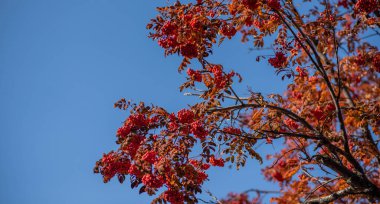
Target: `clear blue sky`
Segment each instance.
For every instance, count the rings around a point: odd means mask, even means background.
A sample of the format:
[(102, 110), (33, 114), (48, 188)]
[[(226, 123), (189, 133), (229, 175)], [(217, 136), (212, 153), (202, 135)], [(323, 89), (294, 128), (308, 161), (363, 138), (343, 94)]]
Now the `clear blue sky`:
[[(179, 92), (178, 87), (184, 80), (184, 76), (176, 72), (180, 59), (174, 56), (165, 58), (162, 50), (152, 40), (147, 38), (146, 22), (156, 15), (155, 6), (164, 5), (166, 1), (86, 0), (66, 0), (62, 1), (44, 0), (0, 0), (0, 7), (0, 144), (0, 203), (13, 204), (72, 204), (81, 203), (102, 204), (106, 203), (142, 204), (149, 203), (151, 198), (130, 189), (128, 183), (121, 185), (115, 180), (107, 184), (103, 184), (101, 176), (93, 174), (92, 169), (96, 160), (105, 152), (115, 149), (115, 132), (127, 115), (123, 112), (113, 108), (113, 103), (123, 97), (137, 101), (141, 100), (166, 107), (171, 111), (176, 111), (195, 101)], [(255, 60), (257, 53), (249, 52), (248, 45), (237, 43), (238, 39), (233, 42), (228, 42), (214, 52), (213, 62), (222, 63), (242, 73), (246, 78), (241, 94), (247, 94), (246, 86), (250, 85), (253, 89), (265, 93), (282, 92), (284, 85), (268, 66), (266, 62), (258, 64)], [(270, 189), (271, 185), (265, 183), (259, 173), (261, 168), (256, 161), (249, 161), (247, 168), (239, 171), (215, 168), (210, 171), (210, 180), (204, 187), (220, 197), (231, 191), (239, 192), (252, 187)], [(270, 146), (262, 149), (270, 149), (275, 147)]]

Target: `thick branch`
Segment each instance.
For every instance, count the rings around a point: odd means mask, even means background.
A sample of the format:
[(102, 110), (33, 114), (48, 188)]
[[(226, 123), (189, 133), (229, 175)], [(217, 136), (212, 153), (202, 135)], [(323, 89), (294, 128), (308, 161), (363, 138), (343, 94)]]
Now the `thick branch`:
[(339, 198), (341, 198), (353, 193), (353, 188), (349, 187), (348, 188), (341, 190), (327, 196), (319, 198), (312, 199), (304, 203), (311, 204), (315, 204), (328, 203), (337, 200)]
[(315, 159), (320, 163), (330, 168), (334, 171), (340, 174), (352, 188), (354, 188), (356, 192), (360, 191), (365, 193), (370, 197), (379, 199), (380, 197), (380, 188), (378, 187), (366, 178), (365, 175), (359, 175), (353, 172), (344, 166), (341, 165), (335, 161), (331, 159), (331, 158), (324, 155), (314, 155)]
[(327, 188), (326, 187), (326, 185), (334, 181), (343, 178), (339, 176), (339, 177), (334, 178), (322, 183), (308, 194), (309, 195), (305, 198), (305, 202), (303, 203), (307, 203), (307, 202), (309, 199), (313, 194), (315, 192), (319, 189), (323, 187)]

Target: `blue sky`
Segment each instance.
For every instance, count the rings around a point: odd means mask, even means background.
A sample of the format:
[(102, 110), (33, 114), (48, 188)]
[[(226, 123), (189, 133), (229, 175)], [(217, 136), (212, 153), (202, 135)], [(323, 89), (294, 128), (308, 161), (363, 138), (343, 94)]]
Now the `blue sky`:
[[(151, 198), (145, 195), (138, 195), (137, 190), (131, 190), (128, 184), (121, 185), (115, 180), (107, 184), (103, 183), (100, 175), (93, 174), (92, 169), (96, 160), (104, 153), (116, 148), (114, 133), (128, 114), (113, 108), (113, 103), (123, 97), (137, 101), (141, 100), (165, 107), (172, 112), (195, 102), (194, 98), (183, 96), (178, 87), (184, 80), (184, 75), (178, 74), (177, 69), (181, 59), (174, 56), (164, 58), (163, 50), (147, 37), (146, 23), (156, 15), (155, 6), (164, 5), (166, 1), (84, 0), (68, 0), (62, 1), (44, 0), (0, 0), (0, 7), (0, 132), (0, 203), (15, 204), (39, 204), (114, 203), (142, 204), (150, 202)], [(214, 63), (221, 63), (242, 73), (245, 80), (239, 93), (245, 95), (248, 84), (254, 90), (267, 94), (273, 92), (281, 93), (284, 89), (284, 83), (275, 75), (266, 62), (255, 63), (256, 56), (263, 53), (248, 52), (249, 44), (242, 44), (236, 39), (222, 45), (211, 59)], [(210, 181), (203, 187), (220, 197), (231, 191), (238, 192), (252, 187), (268, 189), (273, 189), (273, 185), (265, 183), (260, 173), (260, 167), (256, 161), (249, 161), (248, 166), (238, 172), (225, 168), (221, 169), (215, 168), (210, 171)], [(262, 151), (275, 148), (275, 146), (266, 146)]]

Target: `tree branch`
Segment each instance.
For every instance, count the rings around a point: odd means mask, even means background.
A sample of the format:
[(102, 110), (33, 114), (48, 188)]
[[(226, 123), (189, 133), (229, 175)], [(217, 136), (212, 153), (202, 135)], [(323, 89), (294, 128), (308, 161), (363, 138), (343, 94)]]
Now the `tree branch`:
[(353, 157), (349, 148), (348, 141), (348, 136), (344, 122), (342, 111), (339, 103), (338, 98), (335, 93), (331, 83), (324, 69), (323, 70), (323, 65), (316, 50), (302, 30), (294, 21), (291, 17), (287, 16), (291, 21), (292, 23), (298, 30), (305, 39), (308, 44), (314, 53), (317, 59), (317, 63), (314, 59), (308, 50), (302, 42), (298, 37), (289, 24), (284, 18), (279, 11), (276, 11), (280, 18), (283, 22), (289, 29), (295, 38), (300, 44), (303, 49), (309, 57), (310, 59), (316, 67), (316, 68), (321, 74), (328, 88), (331, 97), (334, 103), (336, 110), (336, 112), (339, 122), (342, 133), (344, 149), (344, 150), (348, 153), (343, 155), (348, 155), (350, 163), (352, 163), (356, 169), (364, 175), (364, 171), (362, 167), (360, 165)]
[(304, 203), (311, 204), (317, 204), (328, 203), (337, 200), (339, 198), (341, 198), (353, 193), (354, 192), (352, 187), (348, 187), (348, 188), (341, 190), (327, 196), (320, 198), (318, 198), (312, 199)]
[(340, 176), (335, 178), (334, 178), (322, 183), (322, 184), (317, 187), (310, 192), (305, 199), (304, 203), (308, 203), (307, 202), (309, 199), (313, 194), (315, 192), (322, 187), (324, 187), (328, 184), (334, 181), (343, 178)]
[(209, 110), (210, 113), (220, 111), (227, 111), (240, 109), (249, 108), (266, 108), (276, 110), (297, 121), (301, 123), (308, 129), (314, 132), (317, 132), (307, 121), (293, 112), (289, 110), (279, 107), (271, 105), (265, 104), (266, 105), (252, 104), (242, 104), (244, 105), (239, 105), (231, 106), (223, 108), (218, 108)]

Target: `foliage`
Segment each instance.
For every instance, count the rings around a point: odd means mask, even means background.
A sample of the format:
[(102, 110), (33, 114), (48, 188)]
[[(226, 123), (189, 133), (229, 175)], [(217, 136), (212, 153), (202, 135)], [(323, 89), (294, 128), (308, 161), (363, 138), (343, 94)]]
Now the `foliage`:
[[(95, 172), (102, 174), (105, 183), (115, 176), (122, 182), (129, 176), (132, 188), (140, 187), (140, 192), (154, 195), (160, 190), (161, 194), (155, 196), (153, 203), (198, 203), (197, 195), (202, 191), (202, 185), (207, 179), (207, 172), (211, 166), (224, 167), (227, 162), (242, 168), (250, 157), (262, 162), (263, 158), (254, 150), (260, 140), (270, 144), (275, 139), (283, 142), (282, 149), (273, 155), (267, 155), (266, 159), (272, 159), (273, 164), (262, 169), (266, 180), (279, 183), (279, 194), (272, 194), (271, 203), (329, 203), (375, 202), (380, 200), (380, 154), (379, 150), (380, 118), (379, 88), (380, 54), (377, 47), (365, 40), (371, 37), (379, 38), (380, 18), (380, 2), (376, 0), (329, 0), (295, 2), (291, 0), (199, 0), (188, 3), (177, 1), (173, 5), (157, 8), (159, 15), (148, 24), (147, 28), (151, 30), (150, 36), (165, 50), (165, 55), (177, 54), (184, 57), (178, 71), (187, 70), (187, 79), (180, 89), (192, 91), (189, 95), (198, 96), (202, 101), (176, 113), (170, 113), (163, 108), (142, 103), (135, 104), (124, 99), (117, 102), (114, 106), (131, 112), (117, 132), (118, 150), (106, 154), (96, 163)], [(264, 39), (274, 39), (271, 43), (275, 55), (267, 60), (275, 72), (292, 79), (284, 95), (273, 94), (266, 96), (251, 91), (249, 96), (239, 96), (232, 86), (242, 80), (241, 76), (223, 65), (208, 61), (212, 48), (235, 36), (240, 36), (243, 43), (252, 41), (255, 48), (264, 48)], [(261, 203), (260, 191), (256, 189), (257, 197), (249, 200), (247, 192), (240, 194), (232, 194), (217, 203)], [(187, 68), (190, 63), (199, 64), (198, 70)], [(258, 56), (257, 60), (262, 60), (263, 56)], [(202, 152), (196, 153), (197, 148)]]

